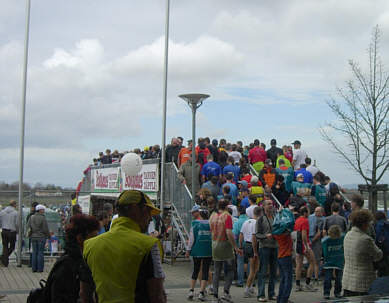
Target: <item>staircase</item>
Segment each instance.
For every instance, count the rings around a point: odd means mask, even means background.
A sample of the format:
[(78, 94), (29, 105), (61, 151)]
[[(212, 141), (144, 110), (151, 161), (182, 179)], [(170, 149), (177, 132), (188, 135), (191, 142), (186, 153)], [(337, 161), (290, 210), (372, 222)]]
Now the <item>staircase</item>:
[(181, 257), (185, 255), (187, 245), (189, 241), (189, 231), (191, 226), (192, 216), (191, 218), (192, 200), (192, 196), (187, 186), (181, 183), (180, 179), (178, 177), (178, 169), (174, 163), (166, 163), (165, 172), (166, 173), (165, 178), (164, 199), (165, 209), (169, 211), (167, 215), (170, 215), (173, 229), (172, 233), (177, 235), (175, 239), (172, 239), (172, 263), (177, 257)]

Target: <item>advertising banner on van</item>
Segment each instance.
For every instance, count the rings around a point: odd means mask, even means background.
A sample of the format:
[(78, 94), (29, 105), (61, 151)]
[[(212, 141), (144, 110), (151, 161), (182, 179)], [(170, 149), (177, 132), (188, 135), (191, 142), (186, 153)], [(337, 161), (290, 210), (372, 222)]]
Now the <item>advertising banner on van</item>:
[(96, 192), (117, 192), (119, 191), (120, 179), (120, 168), (118, 167), (112, 167), (114, 168), (109, 168), (93, 169), (92, 172), (92, 178), (93, 190)]
[(87, 214), (89, 215), (90, 209), (90, 195), (87, 195), (83, 196), (78, 196), (78, 197), (77, 201), (79, 205), (80, 205), (82, 209), (82, 213)]
[(154, 193), (158, 192), (159, 186), (159, 180), (158, 163), (151, 164), (143, 164), (141, 171), (135, 176), (126, 176), (122, 170), (122, 190), (134, 189), (142, 191), (146, 193)]

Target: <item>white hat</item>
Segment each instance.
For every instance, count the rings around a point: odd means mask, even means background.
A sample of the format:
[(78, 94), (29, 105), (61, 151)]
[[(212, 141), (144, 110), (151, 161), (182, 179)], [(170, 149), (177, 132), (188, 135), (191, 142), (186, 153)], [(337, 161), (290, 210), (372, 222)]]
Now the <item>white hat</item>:
[(40, 204), (38, 204), (35, 208), (36, 211), (43, 210), (45, 210), (46, 207), (44, 205)]

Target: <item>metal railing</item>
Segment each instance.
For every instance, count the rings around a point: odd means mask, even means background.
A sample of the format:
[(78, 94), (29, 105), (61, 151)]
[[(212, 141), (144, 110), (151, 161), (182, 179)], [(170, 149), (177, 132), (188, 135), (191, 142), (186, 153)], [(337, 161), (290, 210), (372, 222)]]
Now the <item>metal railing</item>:
[(170, 203), (174, 204), (174, 207), (179, 215), (184, 227), (186, 231), (190, 230), (192, 218), (191, 216), (192, 202), (192, 197), (190, 191), (186, 185), (182, 184), (178, 176), (178, 169), (174, 163), (166, 163), (165, 171), (164, 196), (164, 200), (167, 207)]

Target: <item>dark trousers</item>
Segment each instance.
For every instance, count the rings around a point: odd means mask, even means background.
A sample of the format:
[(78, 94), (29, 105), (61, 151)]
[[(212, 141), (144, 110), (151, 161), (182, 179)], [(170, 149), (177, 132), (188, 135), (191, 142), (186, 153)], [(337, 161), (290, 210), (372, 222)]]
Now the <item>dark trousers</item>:
[(15, 249), (16, 235), (16, 231), (12, 231), (4, 229), (3, 229), (1, 234), (2, 238), (3, 251), (2, 254), (2, 261), (3, 265), (7, 267), (9, 263), (9, 257), (14, 250)]
[(212, 258), (210, 257), (193, 257), (194, 269), (193, 268), (192, 278), (193, 280), (197, 280), (200, 270), (202, 264), (202, 275), (201, 280), (205, 280), (206, 281), (208, 280), (209, 272), (210, 265), (212, 261)]
[(280, 276), (279, 293), (277, 299), (277, 303), (286, 303), (289, 301), (289, 297), (292, 289), (293, 271), (292, 256), (288, 256), (278, 259), (279, 270), (280, 272)]
[(224, 265), (224, 277), (225, 281), (224, 286), (224, 292), (229, 293), (231, 285), (233, 280), (234, 275), (234, 271), (233, 267), (234, 265), (234, 261), (232, 258), (231, 260), (219, 261), (214, 261), (214, 268), (213, 283), (213, 287), (214, 297), (218, 298), (219, 279), (220, 281), (221, 272)]
[(271, 248), (265, 247), (259, 249), (260, 266), (258, 276), (258, 297), (265, 297), (265, 278), (267, 271), (268, 265), (270, 269), (269, 272), (268, 297), (270, 298), (275, 296), (275, 281), (277, 269), (277, 260), (278, 248)]
[(324, 269), (325, 273), (325, 277), (323, 286), (324, 288), (324, 296), (330, 296), (331, 289), (332, 285), (331, 281), (333, 276), (333, 272), (335, 271), (335, 284), (334, 295), (341, 295), (342, 285), (342, 279), (343, 271), (339, 269)]

